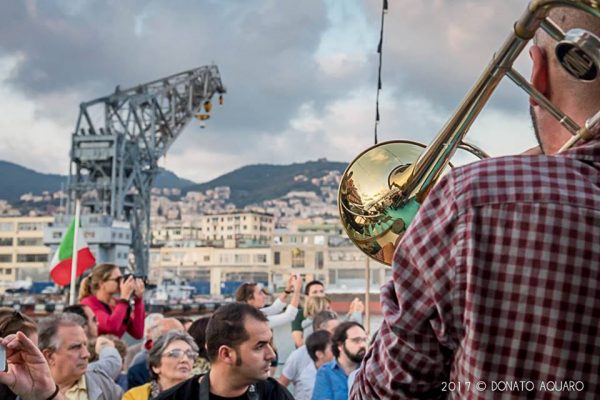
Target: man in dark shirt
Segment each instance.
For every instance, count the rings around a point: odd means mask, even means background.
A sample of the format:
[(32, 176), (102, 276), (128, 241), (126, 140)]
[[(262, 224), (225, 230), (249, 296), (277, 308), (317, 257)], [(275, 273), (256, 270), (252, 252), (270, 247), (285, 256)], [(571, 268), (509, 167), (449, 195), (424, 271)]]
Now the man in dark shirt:
[(186, 399), (215, 400), (227, 399), (234, 400), (242, 399), (255, 400), (293, 400), (292, 395), (274, 379), (269, 377), (271, 361), (275, 358), (275, 353), (269, 343), (272, 336), (267, 319), (261, 311), (245, 303), (232, 303), (219, 308), (211, 318), (206, 331), (206, 341), (208, 357), (211, 363), (211, 370), (206, 375), (196, 376), (162, 393), (157, 400), (182, 400)]

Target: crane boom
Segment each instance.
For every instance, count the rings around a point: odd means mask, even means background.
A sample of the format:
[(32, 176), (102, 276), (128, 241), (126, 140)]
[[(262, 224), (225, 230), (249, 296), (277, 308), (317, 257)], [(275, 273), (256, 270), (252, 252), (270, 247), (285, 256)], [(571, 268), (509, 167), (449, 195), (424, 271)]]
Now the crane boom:
[(133, 257), (129, 260), (136, 272), (147, 274), (150, 237), (150, 217), (151, 191), (155, 178), (160, 171), (158, 161), (165, 154), (193, 117), (204, 109), (210, 112), (210, 100), (216, 94), (226, 93), (216, 64), (196, 68), (123, 90), (117, 86), (113, 94), (82, 103), (72, 139), (68, 190), (69, 194), (68, 211), (72, 213), (75, 199), (80, 198), (87, 213), (109, 216), (116, 221), (128, 221), (131, 227), (131, 245)]

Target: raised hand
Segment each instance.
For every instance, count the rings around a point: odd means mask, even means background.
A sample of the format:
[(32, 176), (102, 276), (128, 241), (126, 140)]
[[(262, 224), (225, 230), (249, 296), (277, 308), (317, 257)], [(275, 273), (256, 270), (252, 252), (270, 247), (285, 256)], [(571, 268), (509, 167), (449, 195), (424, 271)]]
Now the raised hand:
[[(24, 400), (37, 400), (50, 398), (55, 391), (57, 386), (52, 378), (50, 370), (46, 360), (42, 353), (24, 333), (18, 331), (17, 334), (10, 335), (1, 340), (0, 344), (6, 347), (7, 351), (7, 372), (0, 372), (0, 382), (6, 385), (16, 394)], [(61, 398), (60, 394), (56, 399)]]

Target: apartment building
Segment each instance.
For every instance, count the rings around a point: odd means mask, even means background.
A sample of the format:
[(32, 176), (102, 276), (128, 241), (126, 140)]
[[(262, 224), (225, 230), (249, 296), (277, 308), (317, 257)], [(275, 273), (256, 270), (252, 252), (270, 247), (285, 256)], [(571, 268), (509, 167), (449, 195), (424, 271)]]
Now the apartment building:
[(189, 281), (201, 281), (210, 282), (210, 293), (214, 295), (220, 295), (223, 283), (233, 281), (238, 282), (243, 281), (270, 282), (269, 276), (273, 262), (270, 246), (237, 248), (213, 247), (197, 247), (195, 242), (180, 241), (167, 246), (150, 249), (150, 280), (158, 283), (164, 278), (171, 278), (176, 277), (183, 278)]
[(223, 213), (206, 215), (198, 215), (180, 220), (170, 220), (154, 218), (152, 226), (152, 245), (156, 247), (183, 241), (196, 241), (201, 245), (209, 245), (217, 247), (243, 247), (262, 246), (271, 244), (274, 227), (274, 219), (271, 214), (249, 211), (235, 211)]
[(44, 245), (44, 231), (54, 220), (52, 216), (32, 217), (17, 216), (19, 217), (0, 217), (0, 281), (11, 281), (20, 280), (45, 281), (49, 279), (49, 262), (50, 248)]
[[(362, 292), (365, 288), (365, 271), (367, 263), (367, 257), (351, 242), (343, 231), (339, 223), (326, 223), (316, 224), (309, 223), (298, 225), (290, 225), (289, 229), (275, 230), (272, 248), (273, 252), (273, 270), (284, 270), (299, 273), (309, 279), (317, 279), (323, 281), (327, 286), (329, 292)], [(377, 291), (382, 284), (391, 277), (391, 270), (384, 265), (369, 259), (369, 267), (371, 271), (371, 291)], [(273, 279), (277, 280), (279, 278), (276, 274)]]
[[(171, 240), (168, 245), (152, 248), (150, 258), (150, 278), (154, 281), (177, 276), (192, 281), (201, 281), (210, 282), (210, 294), (219, 295), (226, 282), (256, 281), (267, 282), (270, 287), (283, 287), (290, 272), (301, 274), (305, 280), (318, 279), (326, 283), (329, 292), (362, 293), (365, 288), (365, 280), (366, 256), (353, 245), (342, 231), (339, 223), (305, 223), (285, 229), (275, 229), (271, 244), (240, 247), (208, 246), (194, 240)], [(371, 278), (371, 289), (374, 293), (391, 276), (391, 269), (370, 260)]]

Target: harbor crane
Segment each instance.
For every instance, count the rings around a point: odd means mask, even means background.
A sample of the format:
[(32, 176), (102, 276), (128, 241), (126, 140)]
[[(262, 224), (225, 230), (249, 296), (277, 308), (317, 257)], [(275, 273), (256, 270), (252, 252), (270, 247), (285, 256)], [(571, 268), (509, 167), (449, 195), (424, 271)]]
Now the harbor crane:
[[(81, 103), (75, 130), (72, 135), (68, 188), (68, 212), (72, 216), (75, 206), (75, 199), (81, 199), (82, 209), (88, 214), (107, 216), (113, 221), (129, 222), (131, 231), (131, 253), (127, 256), (129, 267), (139, 274), (146, 275), (148, 270), (151, 231), (150, 227), (151, 191), (156, 177), (161, 170), (158, 163), (194, 116), (201, 121), (207, 120), (212, 107), (211, 98), (217, 94), (221, 105), (225, 91), (216, 64), (196, 68), (127, 89), (116, 88), (113, 94), (90, 101)], [(111, 245), (105, 242), (104, 247)]]

